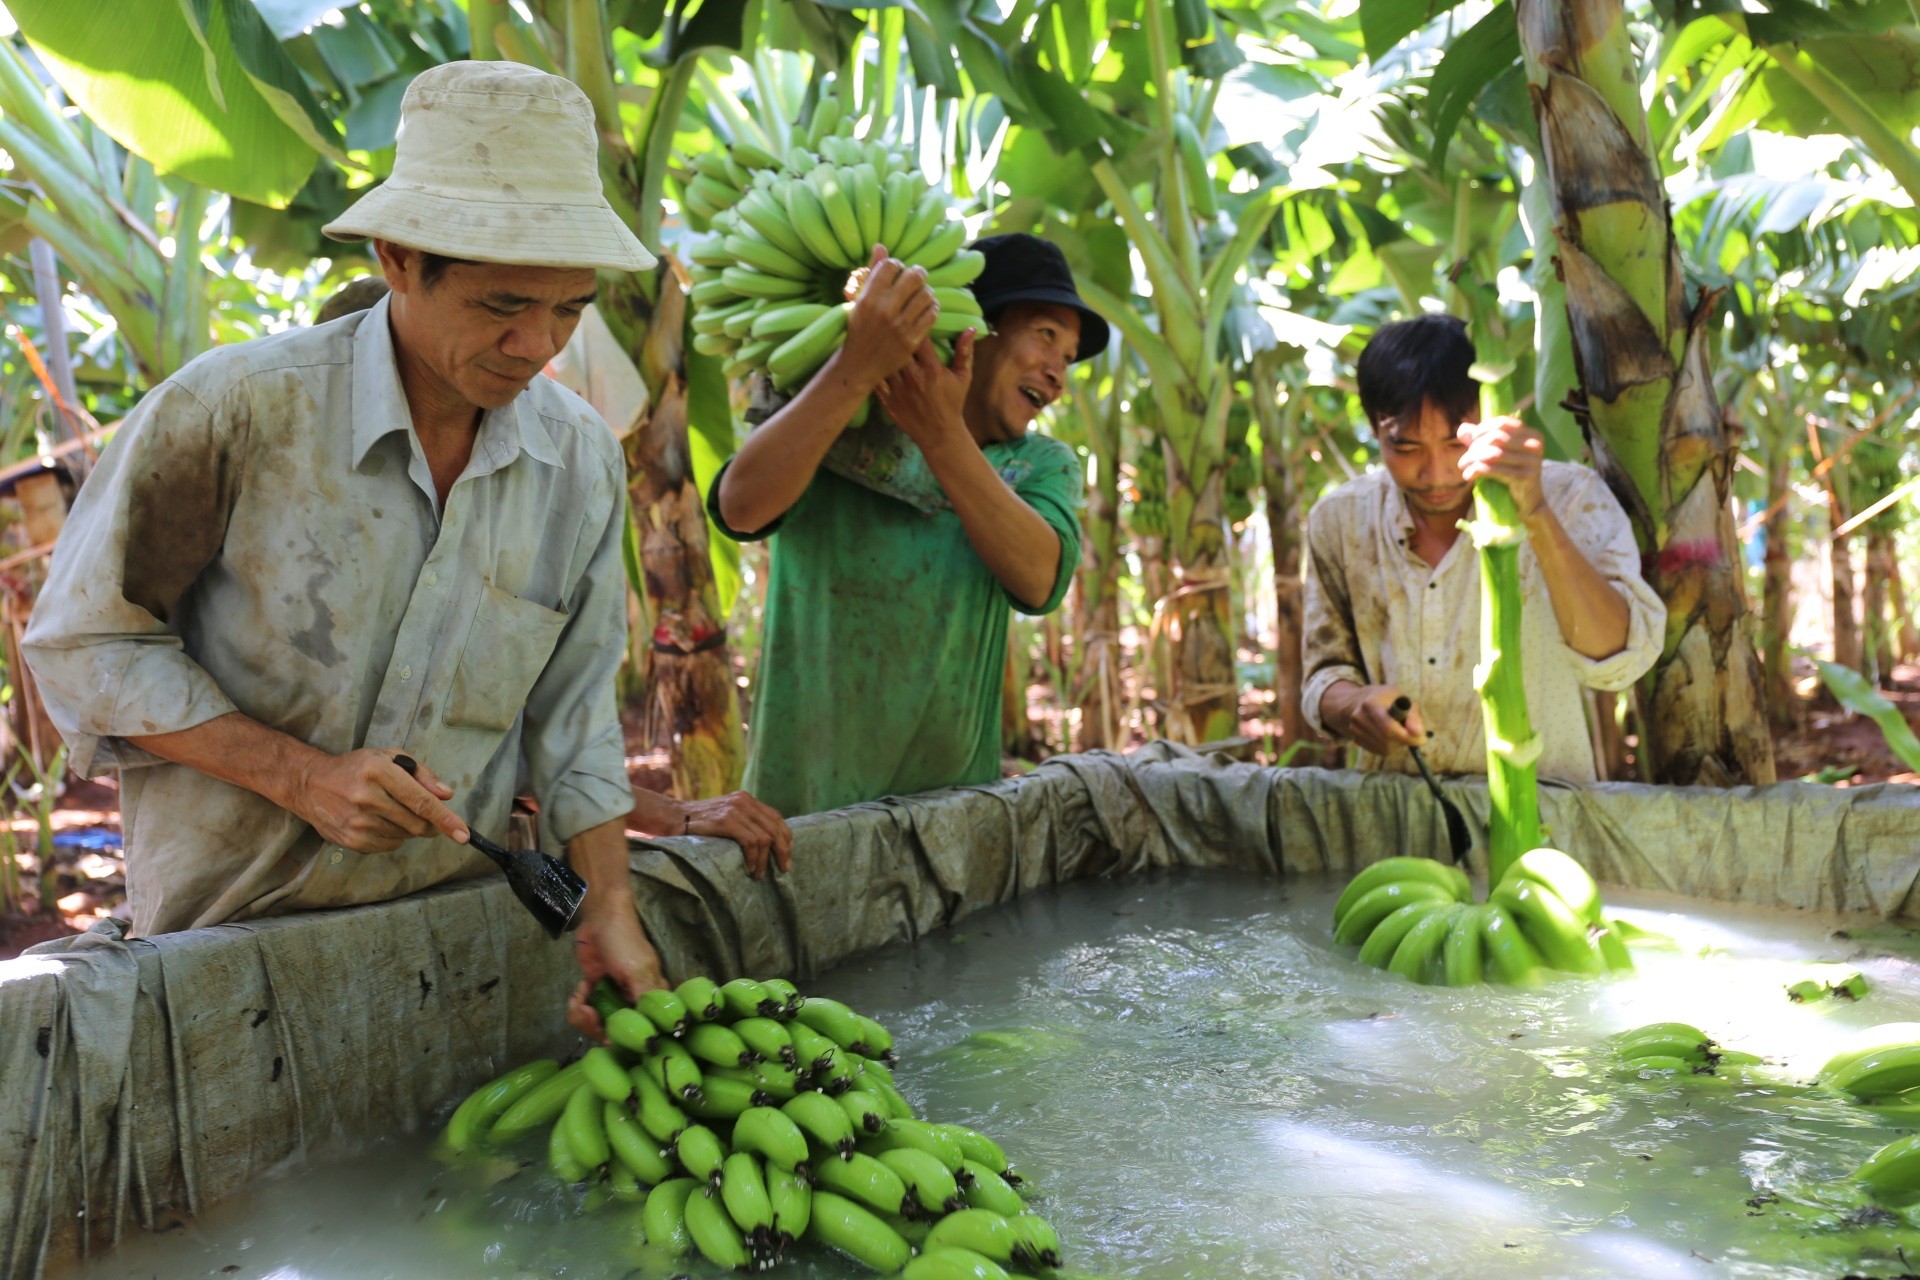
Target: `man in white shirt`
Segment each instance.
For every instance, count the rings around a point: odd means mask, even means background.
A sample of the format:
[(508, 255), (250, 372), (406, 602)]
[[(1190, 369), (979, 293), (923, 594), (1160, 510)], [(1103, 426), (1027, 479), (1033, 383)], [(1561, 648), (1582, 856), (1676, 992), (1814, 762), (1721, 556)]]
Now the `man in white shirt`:
[(456, 62), (421, 73), (406, 91), (394, 175), (326, 229), (339, 239), (371, 237), (392, 293), (357, 316), (209, 352), (149, 393), (129, 417), (78, 497), (26, 638), (26, 654), (78, 772), (121, 769), (131, 933), (140, 936), (302, 909), (374, 902), (492, 869), (467, 843), (469, 828), (503, 836), (522, 752), (539, 803), (542, 844), (564, 852), (589, 886), (575, 943), (584, 983), (610, 975), (631, 997), (663, 980), (632, 900), (624, 827), (636, 801), (627, 779), (613, 676), (626, 649), (625, 464), (615, 436), (583, 401), (540, 375), (596, 294), (596, 269), (639, 271), (655, 263), (602, 196), (591, 104), (572, 83), (513, 63)]
[[(1485, 770), (1485, 728), (1471, 673), (1479, 658), (1480, 576), (1473, 547), (1457, 525), (1471, 516), (1473, 483), (1484, 477), (1507, 482), (1528, 534), (1521, 553), (1523, 612), (1522, 666), (1532, 722), (1543, 743), (1540, 776), (1587, 782), (1597, 777), (1582, 690), (1625, 690), (1649, 669), (1659, 654), (1666, 609), (1639, 573), (1639, 556), (1628, 519), (1597, 473), (1575, 464), (1544, 462), (1542, 437), (1511, 417), (1480, 422), (1477, 385), (1469, 374), (1476, 355), (1461, 320), (1429, 315), (1382, 327), (1364, 349), (1356, 368), (1361, 400), (1381, 447), (1383, 468), (1329, 493), (1309, 514), (1303, 636), (1303, 712), (1317, 729), (1361, 746), (1365, 768), (1413, 771), (1407, 746), (1418, 746), (1437, 772), (1478, 773)], [(1415, 704), (1402, 725), (1389, 711), (1403, 694)]]

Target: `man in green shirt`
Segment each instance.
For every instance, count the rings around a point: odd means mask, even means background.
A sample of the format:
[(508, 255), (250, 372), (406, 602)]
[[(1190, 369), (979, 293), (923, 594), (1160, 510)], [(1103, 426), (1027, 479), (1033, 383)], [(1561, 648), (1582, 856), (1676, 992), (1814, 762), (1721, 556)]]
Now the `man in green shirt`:
[[(950, 364), (941, 365), (927, 337), (938, 312), (921, 271), (877, 254), (850, 317), (846, 344), (795, 397), (757, 427), (711, 488), (707, 507), (719, 530), (738, 541), (772, 537), (772, 561), (745, 787), (786, 816), (796, 816), (875, 798), (998, 779), (1000, 706), (1010, 609), (1037, 616), (1059, 607), (1080, 554), (1076, 514), (1084, 481), (1077, 458), (1065, 444), (1028, 430), (1039, 412), (1062, 396), (1068, 365), (1104, 350), (1109, 326), (1080, 300), (1060, 250), (1037, 237), (1008, 234), (979, 241), (987, 266), (972, 287), (992, 332), (960, 335)], [(822, 466), (836, 440), (871, 395), (917, 449), (938, 490), (931, 512)]]

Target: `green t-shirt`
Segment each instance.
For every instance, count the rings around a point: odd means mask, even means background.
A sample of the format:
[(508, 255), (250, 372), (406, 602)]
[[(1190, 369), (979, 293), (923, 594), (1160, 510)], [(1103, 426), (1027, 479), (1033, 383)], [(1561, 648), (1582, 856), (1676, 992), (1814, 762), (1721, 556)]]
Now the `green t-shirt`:
[(718, 513), (718, 477), (709, 490), (707, 509), (716, 528), (735, 541), (771, 536), (771, 564), (744, 788), (789, 818), (891, 795), (998, 779), (1001, 695), (1011, 607), (1039, 615), (1059, 607), (1079, 558), (1080, 536), (1076, 515), (1083, 485), (1078, 460), (1068, 446), (1048, 436), (1033, 434), (983, 449), (996, 471), (1058, 534), (1062, 550), (1054, 588), (1042, 609), (1031, 610), (1012, 599), (974, 551), (956, 513), (947, 509), (928, 514), (822, 469), (783, 519), (753, 535), (729, 529)]

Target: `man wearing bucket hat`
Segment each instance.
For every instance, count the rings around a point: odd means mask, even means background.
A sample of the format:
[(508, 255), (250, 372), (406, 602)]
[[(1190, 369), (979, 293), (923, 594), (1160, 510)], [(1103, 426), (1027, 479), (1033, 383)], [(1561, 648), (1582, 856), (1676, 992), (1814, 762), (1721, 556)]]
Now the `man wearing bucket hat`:
[[(205, 354), (148, 394), (126, 421), (74, 505), (26, 639), (27, 657), (79, 773), (120, 769), (132, 934), (146, 935), (296, 910), (374, 902), (492, 869), (466, 842), (471, 829), (503, 836), (522, 755), (540, 804), (541, 844), (566, 855), (590, 886), (575, 941), (586, 980), (611, 974), (632, 994), (662, 979), (630, 894), (624, 826), (637, 801), (627, 782), (613, 676), (625, 650), (624, 461), (611, 431), (580, 399), (539, 375), (595, 295), (595, 270), (643, 271), (655, 261), (608, 206), (599, 185), (592, 107), (572, 83), (513, 63), (466, 62), (425, 71), (407, 89), (393, 175), (325, 229), (338, 240), (370, 238), (392, 292), (365, 312)], [(773, 832), (778, 816), (749, 801), (728, 818)], [(715, 815), (688, 811), (667, 824), (677, 833)]]
[[(1010, 610), (1041, 616), (1060, 605), (1079, 557), (1080, 463), (1067, 445), (1028, 428), (1064, 391), (1067, 366), (1105, 349), (1108, 324), (1081, 301), (1060, 249), (1032, 235), (1002, 235), (977, 242), (987, 262), (973, 289), (991, 333), (961, 336), (946, 367), (924, 338), (933, 319), (922, 301), (924, 274), (888, 258), (875, 266), (850, 319), (846, 344), (797, 396), (753, 431), (710, 490), (708, 508), (720, 530), (735, 539), (773, 538), (764, 637), (745, 785), (787, 816), (936, 787), (991, 781), (999, 776), (999, 723)], [(939, 501), (923, 507), (824, 465), (837, 439), (870, 394), (917, 450)]]

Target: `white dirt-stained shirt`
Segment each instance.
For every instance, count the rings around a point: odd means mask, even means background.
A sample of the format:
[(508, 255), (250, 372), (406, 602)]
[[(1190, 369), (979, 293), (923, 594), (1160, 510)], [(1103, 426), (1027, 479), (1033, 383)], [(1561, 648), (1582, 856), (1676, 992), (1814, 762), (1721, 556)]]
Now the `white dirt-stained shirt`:
[(141, 399), (84, 485), (62, 534), (26, 637), (26, 656), (80, 774), (120, 768), (129, 904), (138, 936), (299, 909), (379, 901), (492, 869), (483, 855), (442, 837), (413, 840), (386, 854), (362, 854), (325, 844), (307, 823), (255, 793), (155, 757), (125, 739), (187, 729), (235, 710), (332, 754), (370, 745), (407, 751), (456, 789), (449, 805), (481, 833), (503, 837), (523, 749), (549, 849), (631, 810), (614, 678), (626, 648), (623, 459), (612, 432), (579, 398), (542, 376), (505, 408), (483, 414), (469, 462), (441, 510), (400, 382), (384, 300), (364, 313), (204, 354)]
[[(1389, 473), (1382, 469), (1349, 482), (1319, 501), (1309, 513), (1303, 620), (1303, 713), (1316, 730), (1325, 732), (1320, 701), (1335, 682), (1394, 685), (1414, 701), (1433, 739), (1421, 752), (1436, 773), (1484, 773), (1486, 748), (1482, 711), (1472, 674), (1479, 657), (1481, 583), (1477, 552), (1463, 531), (1437, 566), (1430, 566), (1412, 550), (1412, 517)], [(1667, 610), (1639, 573), (1640, 558), (1628, 518), (1599, 476), (1583, 466), (1550, 461), (1543, 464), (1544, 499), (1584, 558), (1626, 599), (1631, 621), (1623, 649), (1603, 659), (1588, 659), (1564, 642), (1537, 558), (1524, 543), (1520, 555), (1523, 614), (1522, 664), (1531, 725), (1544, 744), (1537, 765), (1540, 777), (1589, 782), (1597, 777), (1582, 688), (1624, 691), (1650, 668), (1660, 651)], [(1403, 748), (1383, 758), (1362, 751), (1362, 768), (1414, 772), (1416, 766)]]

